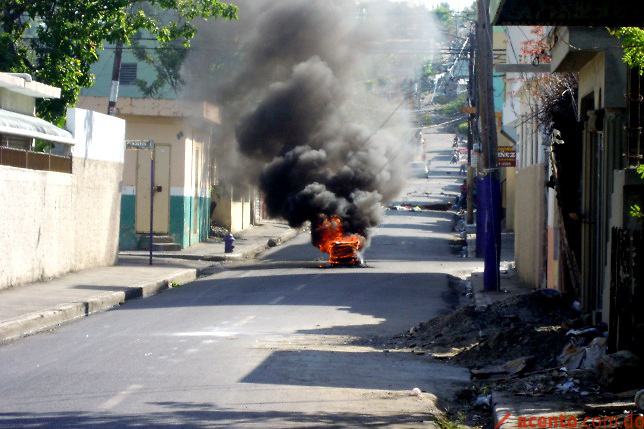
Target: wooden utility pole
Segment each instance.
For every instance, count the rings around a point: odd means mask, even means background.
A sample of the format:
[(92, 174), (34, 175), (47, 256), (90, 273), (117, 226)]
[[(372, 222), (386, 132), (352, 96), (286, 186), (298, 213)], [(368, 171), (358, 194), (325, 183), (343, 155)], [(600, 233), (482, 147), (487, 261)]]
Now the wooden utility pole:
[(476, 74), (478, 90), (478, 112), (480, 120), (481, 134), (481, 146), (484, 176), (477, 183), (477, 248), (482, 250), (484, 258), (484, 291), (498, 291), (500, 287), (500, 275), (499, 271), (501, 244), (501, 197), (497, 147), (496, 120), (494, 105), (493, 78), (492, 74), (493, 64), (492, 27), (489, 21), (489, 0), (478, 0), (478, 13), (477, 36), (478, 47), (476, 67)]
[(496, 127), (496, 120), (494, 108), (494, 97), (492, 73), (493, 67), (493, 48), (492, 43), (493, 33), (488, 14), (489, 0), (478, 0), (478, 14), (477, 37), (478, 46), (477, 59), (477, 67), (476, 71), (479, 96), (478, 101), (478, 111), (480, 116), (480, 120), (482, 135), (482, 141), (483, 169), (489, 170), (498, 177), (498, 149)]
[[(476, 113), (473, 112), (468, 115), (468, 137), (467, 146), (468, 152), (467, 167), (467, 188), (466, 205), (467, 209), (466, 214), (466, 223), (471, 225), (474, 221), (473, 181), (474, 177), (472, 166), (472, 155), (475, 132), (476, 122)], [(469, 73), (468, 88), (469, 105), (474, 109), (477, 105), (477, 97), (475, 73), (475, 46), (476, 41), (475, 32), (472, 28), (469, 37), (469, 64), (468, 69)]]

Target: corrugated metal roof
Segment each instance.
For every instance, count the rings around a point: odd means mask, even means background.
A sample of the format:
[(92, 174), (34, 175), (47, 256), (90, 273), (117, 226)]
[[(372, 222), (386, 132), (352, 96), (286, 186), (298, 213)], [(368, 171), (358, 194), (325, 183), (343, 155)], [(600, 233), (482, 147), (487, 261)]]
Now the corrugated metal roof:
[(0, 109), (0, 134), (12, 135), (33, 138), (66, 144), (75, 144), (75, 140), (70, 132), (54, 125), (40, 118), (30, 116), (17, 113), (2, 109)]

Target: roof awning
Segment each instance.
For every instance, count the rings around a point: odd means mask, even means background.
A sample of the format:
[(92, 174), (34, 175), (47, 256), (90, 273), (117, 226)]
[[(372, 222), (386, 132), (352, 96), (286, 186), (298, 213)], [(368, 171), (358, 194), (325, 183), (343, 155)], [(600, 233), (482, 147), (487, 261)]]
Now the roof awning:
[(59, 143), (73, 145), (75, 141), (72, 135), (69, 131), (62, 129), (42, 119), (35, 117), (0, 109), (0, 134), (11, 135), (37, 139)]
[(627, 26), (644, 26), (644, 2), (640, 1), (631, 2), (627, 1), (583, 0), (542, 0), (538, 1), (514, 0), (491, 0), (489, 9), (492, 25), (548, 25), (618, 27)]

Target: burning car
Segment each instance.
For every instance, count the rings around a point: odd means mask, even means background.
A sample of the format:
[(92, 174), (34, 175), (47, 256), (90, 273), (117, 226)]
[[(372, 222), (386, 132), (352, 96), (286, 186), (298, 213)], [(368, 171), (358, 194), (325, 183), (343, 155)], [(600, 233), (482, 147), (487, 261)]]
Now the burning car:
[(332, 265), (360, 265), (362, 262), (359, 252), (365, 244), (365, 240), (361, 235), (357, 234), (345, 233), (342, 227), (342, 220), (336, 216), (332, 216), (319, 223), (314, 236), (314, 244), (322, 251), (329, 254), (329, 263)]
[(358, 254), (355, 241), (334, 241), (329, 247), (330, 252), (329, 253), (330, 256), (329, 261), (332, 265), (356, 265), (362, 263), (361, 259)]

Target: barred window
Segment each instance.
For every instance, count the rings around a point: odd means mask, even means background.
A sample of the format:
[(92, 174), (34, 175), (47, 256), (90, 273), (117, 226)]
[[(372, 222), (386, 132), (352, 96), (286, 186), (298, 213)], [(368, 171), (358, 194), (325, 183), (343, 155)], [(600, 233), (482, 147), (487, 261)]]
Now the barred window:
[(137, 63), (122, 63), (121, 66), (120, 77), (119, 82), (123, 85), (133, 85), (135, 80), (137, 79)]

